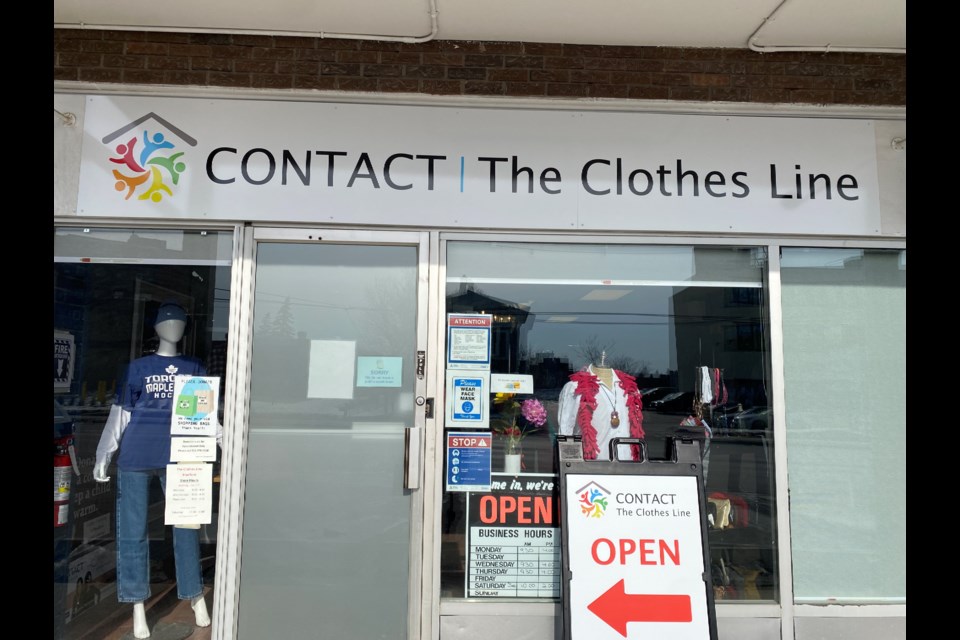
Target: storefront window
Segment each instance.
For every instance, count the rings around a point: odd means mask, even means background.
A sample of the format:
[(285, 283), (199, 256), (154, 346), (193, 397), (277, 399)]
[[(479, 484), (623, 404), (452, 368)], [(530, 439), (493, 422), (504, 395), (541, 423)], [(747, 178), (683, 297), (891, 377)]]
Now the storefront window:
[(786, 427), (789, 440), (788, 459), (790, 483), (794, 595), (796, 603), (904, 603), (906, 594), (906, 404), (903, 391), (906, 385), (906, 251), (893, 250), (783, 248), (781, 260)]
[[(144, 583), (132, 587), (124, 602), (119, 601), (117, 573), (117, 511), (118, 459), (127, 451), (115, 451), (97, 478), (98, 446), (109, 423), (112, 411), (124, 404), (133, 362), (174, 347), (178, 361), (196, 363), (198, 372), (220, 379), (220, 393), (197, 394), (194, 398), (222, 397), (225, 374), (232, 245), (231, 232), (131, 229), (57, 228), (54, 242), (54, 637), (68, 639), (107, 637), (132, 621), (132, 597), (139, 598), (140, 588), (151, 625), (157, 622), (156, 602), (179, 603), (172, 526), (165, 525), (164, 491), (157, 476), (148, 478), (145, 507), (149, 560)], [(219, 451), (212, 464), (211, 519), (190, 534), (199, 540), (200, 572), (189, 588), (202, 591), (210, 608), (217, 532)], [(188, 603), (163, 614), (175, 621), (180, 611), (192, 624), (195, 616)], [(166, 381), (157, 386), (157, 397), (170, 395)], [(222, 424), (222, 402), (218, 402), (218, 423)], [(121, 441), (131, 433), (120, 426)], [(172, 398), (166, 409), (168, 423)]]
[[(557, 435), (595, 430), (599, 460), (608, 457), (607, 439), (642, 427), (649, 459), (669, 460), (671, 437), (678, 429), (697, 430), (706, 437), (706, 488), (714, 593), (717, 600), (772, 601), (778, 598), (774, 496), (773, 429), (770, 395), (765, 248), (720, 247), (453, 242), (447, 244), (446, 313), (451, 314), (486, 314), (492, 316), (490, 374), (518, 374), (532, 378), (530, 392), (490, 394), (491, 472), (490, 490), (445, 486), (442, 521), (441, 588), (444, 598), (523, 598), (560, 599), (559, 501), (555, 449)], [(582, 424), (576, 404), (581, 397), (571, 375), (583, 370), (595, 372), (602, 382), (590, 426)], [(628, 409), (635, 394), (642, 400), (642, 424)], [(465, 431), (445, 423), (447, 433)], [(516, 449), (520, 460), (507, 455)]]

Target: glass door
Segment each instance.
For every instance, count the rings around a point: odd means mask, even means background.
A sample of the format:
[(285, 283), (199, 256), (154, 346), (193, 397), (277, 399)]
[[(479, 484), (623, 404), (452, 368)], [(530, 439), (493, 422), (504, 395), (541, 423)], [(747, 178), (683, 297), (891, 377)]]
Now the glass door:
[(422, 365), (426, 339), (427, 234), (398, 232), (326, 232), (257, 228), (248, 434), (238, 610), (239, 640), (274, 638), (328, 638), (340, 640), (415, 639), (418, 627), (422, 497), (419, 489), (425, 386)]

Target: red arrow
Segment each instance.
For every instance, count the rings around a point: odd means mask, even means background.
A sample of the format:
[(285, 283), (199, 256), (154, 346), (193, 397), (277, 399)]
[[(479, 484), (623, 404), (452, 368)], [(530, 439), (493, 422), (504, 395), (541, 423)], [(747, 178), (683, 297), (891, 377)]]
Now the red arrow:
[(627, 638), (627, 622), (692, 622), (691, 598), (687, 595), (642, 594), (626, 594), (623, 578), (617, 583), (586, 607), (625, 638)]

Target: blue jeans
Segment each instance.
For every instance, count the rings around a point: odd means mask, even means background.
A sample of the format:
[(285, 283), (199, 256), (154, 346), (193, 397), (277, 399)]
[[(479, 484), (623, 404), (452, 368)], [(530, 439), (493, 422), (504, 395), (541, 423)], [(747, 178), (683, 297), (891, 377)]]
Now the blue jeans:
[[(165, 494), (166, 468), (140, 471), (117, 470), (117, 506), (116, 515), (117, 537), (117, 593), (119, 602), (130, 603), (142, 602), (150, 597), (150, 564), (148, 527), (147, 523), (150, 487), (153, 477), (160, 477), (162, 488)], [(202, 595), (203, 589), (199, 551), (199, 530), (173, 527), (173, 539), (178, 599), (192, 599)]]

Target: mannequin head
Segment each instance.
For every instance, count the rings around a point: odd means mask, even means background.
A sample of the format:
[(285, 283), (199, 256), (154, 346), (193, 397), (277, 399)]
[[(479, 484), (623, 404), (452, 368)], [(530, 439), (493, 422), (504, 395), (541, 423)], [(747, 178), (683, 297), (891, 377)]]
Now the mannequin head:
[(185, 330), (187, 318), (186, 311), (178, 303), (166, 302), (160, 306), (154, 326), (155, 331), (161, 342), (156, 354), (169, 356), (177, 355), (177, 344), (183, 337)]

